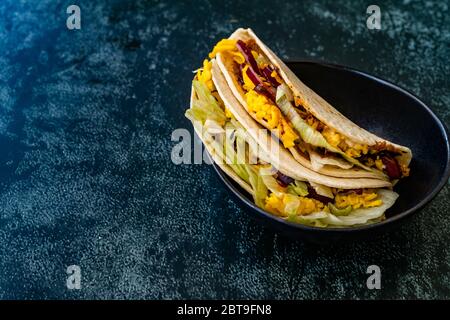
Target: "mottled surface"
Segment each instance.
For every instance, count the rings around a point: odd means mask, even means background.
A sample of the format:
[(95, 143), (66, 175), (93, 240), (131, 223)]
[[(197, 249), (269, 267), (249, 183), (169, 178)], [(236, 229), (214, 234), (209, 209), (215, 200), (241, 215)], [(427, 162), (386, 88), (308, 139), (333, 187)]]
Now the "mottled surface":
[[(292, 241), (265, 229), (244, 214), (226, 191), (209, 165), (175, 165), (169, 160), (172, 148), (171, 133), (176, 128), (192, 128), (182, 113), (188, 102), (192, 70), (197, 68), (214, 43), (239, 26), (250, 26), (283, 58), (311, 58), (351, 66), (390, 80), (410, 90), (423, 99), (449, 126), (450, 120), (450, 10), (447, 1), (377, 1), (382, 10), (382, 31), (369, 31), (365, 25), (367, 1), (322, 1), (317, 4), (280, 1), (215, 1), (184, 4), (173, 1), (27, 1), (7, 0), (0, 5), (0, 298), (370, 298), (450, 298), (450, 189), (448, 183), (432, 203), (394, 233), (372, 241), (323, 247)], [(67, 5), (77, 3), (82, 9), (82, 30), (68, 31), (65, 26)], [(377, 263), (382, 269), (382, 290), (370, 291), (365, 288), (366, 267)], [(80, 264), (82, 271), (82, 290), (66, 289), (66, 266)]]

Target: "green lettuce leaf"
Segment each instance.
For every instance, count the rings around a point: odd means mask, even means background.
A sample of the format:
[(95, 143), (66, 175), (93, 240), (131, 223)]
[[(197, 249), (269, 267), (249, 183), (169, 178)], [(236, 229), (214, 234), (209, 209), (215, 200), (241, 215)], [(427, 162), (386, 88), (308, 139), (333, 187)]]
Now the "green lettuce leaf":
[(308, 194), (308, 189), (306, 183), (297, 180), (292, 183), (288, 185), (286, 191), (291, 194), (301, 196), (307, 196)]
[(339, 216), (335, 214), (326, 212), (312, 213), (314, 214), (293, 217), (291, 221), (299, 223), (305, 223), (309, 225), (316, 225), (324, 227), (345, 227), (369, 224), (381, 221), (384, 217), (384, 214), (386, 210), (393, 206), (399, 195), (393, 191), (385, 189), (381, 189), (376, 191), (383, 203), (381, 206), (369, 208), (361, 208), (353, 210), (345, 216)]
[(258, 171), (254, 169), (251, 165), (246, 165), (245, 167), (247, 171), (249, 177), (249, 181), (251, 186), (253, 190), (253, 196), (255, 204), (259, 207), (263, 209), (265, 208), (265, 199), (268, 193), (268, 190), (261, 176)]
[(193, 86), (196, 97), (193, 102), (192, 107), (186, 110), (185, 115), (187, 118), (193, 122), (196, 121), (200, 121), (203, 125), (208, 119), (213, 120), (219, 123), (224, 123), (227, 119), (224, 111), (220, 106), (216, 99), (210, 92), (206, 85), (204, 83), (194, 80), (193, 82)]
[(352, 210), (352, 206), (350, 205), (345, 208), (340, 209), (335, 206), (335, 205), (330, 202), (329, 204), (328, 202), (328, 207), (330, 210), (330, 212), (336, 216), (344, 216), (349, 214)]
[(277, 196), (280, 196), (286, 193), (286, 189), (279, 185), (277, 181), (271, 173), (266, 169), (265, 170), (261, 169), (260, 169), (259, 173), (263, 181), (267, 188)]
[(312, 182), (309, 183), (316, 192), (318, 194), (325, 197), (333, 199), (334, 198), (334, 194), (332, 192), (331, 188), (327, 186), (320, 184)]

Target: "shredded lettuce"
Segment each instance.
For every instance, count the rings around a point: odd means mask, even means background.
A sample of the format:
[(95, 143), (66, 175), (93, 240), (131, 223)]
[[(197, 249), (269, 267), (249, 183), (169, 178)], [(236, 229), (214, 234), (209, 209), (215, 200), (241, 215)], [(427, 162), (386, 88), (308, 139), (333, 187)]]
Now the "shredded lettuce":
[(293, 216), (297, 214), (298, 209), (300, 205), (300, 200), (298, 196), (296, 195), (289, 194), (285, 194), (284, 196), (284, 200), (286, 203), (284, 210), (288, 215), (289, 216)]
[[(247, 164), (238, 159), (238, 154), (235, 149), (234, 143), (235, 141), (228, 138), (224, 139), (216, 134), (214, 138), (212, 136), (209, 130), (205, 130), (203, 133), (205, 139), (208, 143), (213, 149), (216, 154), (243, 180), (247, 183), (249, 183), (249, 177), (247, 171), (245, 167)], [(223, 135), (223, 128), (221, 133), (218, 133)]]
[(220, 106), (215, 98), (210, 92), (208, 88), (204, 83), (194, 80), (193, 83), (193, 88), (195, 93), (197, 97), (192, 103), (192, 107), (185, 111), (185, 116), (193, 122), (196, 121), (200, 121), (203, 125), (208, 119), (213, 120), (219, 123), (225, 123), (226, 119), (225, 112)]
[(230, 166), (236, 174), (246, 182), (249, 183), (249, 177), (245, 161), (244, 162), (240, 162), (234, 146), (232, 142), (231, 143), (229, 139), (225, 139), (224, 148), (224, 152), (226, 160), (226, 164)]
[(247, 163), (246, 158), (246, 144), (245, 140), (241, 137), (240, 136), (236, 136), (236, 140), (237, 156), (238, 162), (243, 164)]
[(268, 65), (271, 63), (263, 56), (265, 55), (259, 54), (258, 55), (255, 59), (255, 60), (257, 64), (257, 65), (261, 66), (262, 65)]
[(291, 194), (301, 196), (307, 196), (308, 194), (308, 188), (306, 184), (306, 183), (297, 180), (292, 183), (288, 185), (286, 191)]
[(320, 227), (326, 227), (325, 223), (321, 222), (321, 218), (322, 219), (327, 217), (327, 213), (322, 211), (318, 212), (312, 213), (308, 215), (290, 215), (287, 219), (287, 221), (311, 226)]
[(352, 210), (352, 206), (350, 205), (345, 208), (340, 209), (335, 206), (334, 204), (330, 203), (328, 203), (328, 207), (330, 210), (330, 212), (336, 216), (341, 216), (348, 215)]
[(251, 186), (253, 190), (253, 195), (254, 201), (257, 206), (261, 208), (265, 208), (265, 199), (268, 193), (268, 190), (262, 179), (261, 175), (257, 174), (259, 173), (253, 169), (251, 165), (246, 165), (245, 168), (247, 171), (249, 177), (249, 181)]
[(305, 121), (299, 115), (292, 105), (289, 99), (290, 92), (288, 88), (285, 84), (281, 84), (277, 89), (276, 98), (276, 102), (279, 107), (284, 115), (288, 118), (301, 137), (305, 142), (314, 146), (328, 148), (329, 145), (325, 138), (317, 131), (313, 128)]
[[(343, 209), (338, 209), (331, 202), (328, 206), (331, 212), (322, 211), (316, 212), (306, 215), (298, 215), (296, 213), (300, 204), (299, 196), (307, 196), (307, 185), (300, 181), (296, 181), (285, 188), (281, 187), (273, 175), (274, 169), (270, 167), (267, 168), (262, 168), (254, 174), (261, 180), (258, 180), (250, 174), (250, 179), (254, 181), (259, 181), (259, 186), (256, 182), (252, 182), (252, 186), (255, 191), (256, 186), (261, 187), (257, 205), (263, 209), (265, 208), (264, 200), (269, 191), (274, 193), (277, 197), (283, 197), (286, 204), (284, 210), (288, 216), (285, 220), (297, 223), (318, 227), (341, 227), (368, 224), (380, 221), (384, 219), (384, 212), (393, 205), (398, 197), (398, 194), (390, 190), (384, 189), (380, 189), (376, 191), (382, 202), (381, 206), (369, 208), (363, 208), (352, 210), (351, 206)], [(315, 188), (316, 192), (328, 197), (334, 198), (329, 188), (316, 183)], [(306, 194), (303, 193), (305, 187), (306, 189)]]
[(344, 227), (368, 224), (377, 222), (384, 219), (384, 212), (392, 206), (398, 197), (398, 194), (390, 190), (382, 189), (376, 191), (383, 204), (377, 207), (363, 208), (352, 210), (351, 206), (341, 209), (336, 208), (332, 203), (327, 204), (330, 211), (331, 212), (321, 211), (305, 215), (298, 215), (297, 212), (299, 205), (299, 196), (288, 193), (281, 192), (279, 188), (275, 185), (276, 181), (273, 177), (271, 178), (266, 177), (262, 180), (266, 183), (269, 183), (268, 188), (278, 196), (282, 196), (286, 204), (284, 209), (287, 216), (286, 220), (292, 222), (318, 227)]
[[(224, 160), (229, 167), (242, 179), (249, 184), (249, 176), (243, 156), (245, 157), (245, 153), (240, 149), (237, 154), (234, 146), (235, 138), (228, 136), (223, 140), (224, 133), (233, 133), (233, 130), (225, 131), (224, 126), (227, 119), (223, 109), (204, 83), (194, 80), (193, 83), (193, 89), (195, 93), (191, 108), (187, 110), (185, 114), (188, 119), (191, 120), (196, 128), (202, 129), (203, 138), (209, 143), (220, 158)], [(237, 141), (237, 147), (242, 149), (242, 140)], [(197, 121), (201, 123), (203, 127), (196, 126)], [(227, 125), (226, 129), (232, 129), (233, 127), (229, 128)]]
[(345, 160), (344, 159), (333, 156), (322, 156), (316, 152), (312, 150), (308, 151), (310, 157), (311, 165), (313, 169), (313, 170), (317, 171), (323, 168), (323, 166), (328, 165), (335, 166), (344, 169), (349, 169), (353, 167), (353, 164), (352, 164)]
[(329, 198), (333, 199), (334, 197), (334, 195), (330, 187), (316, 183), (312, 182), (310, 182), (310, 184), (319, 196), (320, 195)]
[(323, 222), (331, 226), (342, 226), (340, 227), (358, 225), (370, 223), (373, 219), (379, 219), (383, 217), (386, 210), (393, 206), (399, 195), (393, 191), (382, 189), (377, 191), (378, 195), (383, 202), (382, 206), (370, 208), (362, 208), (354, 210), (347, 215), (346, 216), (338, 217), (330, 213), (326, 218), (322, 219)]
[(262, 178), (262, 180), (268, 189), (272, 192), (277, 196), (281, 196), (281, 195), (285, 194), (285, 188), (281, 187), (273, 176), (261, 170), (260, 171), (260, 175)]
[(385, 189), (381, 189), (376, 191), (383, 203), (381, 206), (369, 208), (363, 208), (352, 210), (348, 215), (344, 216), (338, 216), (331, 214), (329, 214), (324, 218), (320, 221), (330, 226), (343, 227), (347, 226), (362, 225), (374, 222), (384, 218), (384, 212), (392, 206), (395, 202), (399, 195), (393, 191)]

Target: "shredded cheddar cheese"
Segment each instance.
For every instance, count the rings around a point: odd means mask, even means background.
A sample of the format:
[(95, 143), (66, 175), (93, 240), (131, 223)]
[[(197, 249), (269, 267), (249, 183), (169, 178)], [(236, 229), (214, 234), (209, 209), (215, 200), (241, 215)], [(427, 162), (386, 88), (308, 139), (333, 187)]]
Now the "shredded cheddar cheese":
[(335, 147), (339, 147), (338, 146), (341, 142), (343, 139), (343, 138), (340, 134), (333, 130), (328, 127), (326, 127), (322, 132), (322, 134), (329, 144), (330, 144)]
[(378, 170), (383, 171), (383, 170), (385, 167), (382, 161), (382, 160), (377, 157), (377, 158), (374, 162), (376, 167), (377, 167)]
[(222, 52), (226, 52), (232, 55), (234, 60), (238, 63), (241, 64), (245, 62), (245, 58), (244, 57), (238, 50), (236, 46), (237, 41), (232, 39), (224, 39), (220, 41), (219, 41), (213, 49), (213, 51), (209, 54), (209, 58), (211, 59), (215, 57), (218, 53)]
[(283, 143), (284, 147), (289, 148), (295, 146), (295, 141), (300, 138), (299, 137), (292, 128), (292, 126), (283, 118), (281, 118), (281, 125), (277, 127), (280, 132), (281, 138), (280, 138)]
[(357, 158), (368, 153), (369, 152), (369, 148), (367, 145), (357, 144), (356, 143), (351, 145), (346, 141), (345, 137), (340, 134), (334, 130), (328, 127), (325, 127), (322, 132), (322, 134), (329, 144), (342, 150), (348, 156), (353, 158)]
[(284, 83), (284, 81), (283, 81), (275, 70), (273, 70), (271, 74), (271, 77), (275, 78), (278, 83)]
[(284, 194), (279, 197), (272, 192), (265, 200), (265, 209), (279, 216), (285, 217), (287, 216), (286, 209), (286, 205), (291, 201), (290, 197), (295, 197), (299, 202), (299, 206), (296, 213), (298, 215), (306, 215), (314, 212), (323, 211), (325, 205), (321, 202), (317, 200), (305, 197), (299, 197), (288, 194)]
[(361, 194), (352, 193), (346, 194), (337, 194), (335, 198), (335, 203), (336, 207), (342, 209), (352, 205), (352, 209), (367, 208), (379, 206), (383, 203), (381, 199), (377, 199), (378, 195), (374, 192), (365, 191)]
[(249, 77), (248, 78), (246, 71), (247, 73), (248, 66), (246, 65), (242, 70), (242, 78), (244, 83), (243, 86), (246, 91), (250, 91), (254, 89), (255, 85), (254, 84)]
[(245, 95), (249, 110), (251, 113), (255, 114), (258, 120), (266, 120), (269, 126), (269, 129), (273, 129), (277, 127), (280, 121), (281, 114), (278, 108), (277, 108), (263, 95), (259, 94), (253, 90), (249, 90)]
[(214, 87), (214, 85), (212, 79), (212, 72), (211, 74), (212, 63), (206, 59), (203, 62), (203, 67), (196, 72), (197, 80), (203, 83), (207, 86), (210, 91), (213, 91)]
[(234, 118), (233, 114), (231, 112), (228, 108), (224, 107), (225, 109), (225, 116), (230, 119)]
[(258, 120), (263, 120), (267, 123), (268, 129), (278, 131), (280, 139), (285, 147), (288, 148), (295, 146), (295, 141), (299, 138), (292, 128), (282, 115), (280, 110), (266, 97), (264, 95), (260, 94), (253, 90), (249, 90), (245, 95), (248, 109), (251, 114), (255, 115)]

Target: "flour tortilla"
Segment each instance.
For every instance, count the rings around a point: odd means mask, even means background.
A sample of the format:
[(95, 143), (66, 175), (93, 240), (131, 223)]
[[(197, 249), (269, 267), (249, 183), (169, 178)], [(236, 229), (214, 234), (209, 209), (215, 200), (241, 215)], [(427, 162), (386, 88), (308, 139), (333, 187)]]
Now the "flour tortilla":
[[(378, 143), (385, 143), (391, 149), (400, 153), (396, 158), (399, 163), (408, 167), (412, 157), (412, 153), (409, 148), (396, 144), (381, 138), (365, 130), (352, 122), (306, 85), (257, 37), (251, 29), (244, 29), (240, 28), (229, 37), (236, 40), (240, 39), (244, 41), (254, 40), (266, 57), (278, 70), (279, 76), (284, 80), (295, 96), (300, 97), (303, 106), (307, 110), (319, 120), (345, 137), (352, 142), (372, 146)], [(233, 73), (233, 60), (228, 58), (220, 52), (216, 57), (217, 63), (232, 93), (239, 103), (247, 110), (247, 104), (245, 99), (244, 92)], [(365, 177), (382, 179), (383, 177), (379, 173), (367, 171), (359, 168), (343, 169), (332, 166), (324, 166), (318, 172), (331, 176), (340, 177)], [(309, 160), (297, 152), (294, 148), (290, 148), (291, 154), (299, 163), (312, 170), (312, 166)]]
[[(212, 60), (212, 75), (214, 84), (227, 109), (231, 112), (236, 119), (247, 131), (252, 138), (258, 142), (259, 146), (270, 158), (270, 163), (284, 174), (297, 180), (308, 181), (331, 187), (346, 189), (371, 188), (377, 188), (390, 187), (393, 185), (388, 181), (380, 179), (362, 178), (339, 178), (326, 175), (313, 171), (296, 161), (293, 156), (260, 125), (251, 117), (240, 103), (232, 92), (223, 73), (215, 60)], [(278, 153), (273, 153), (274, 149)]]

